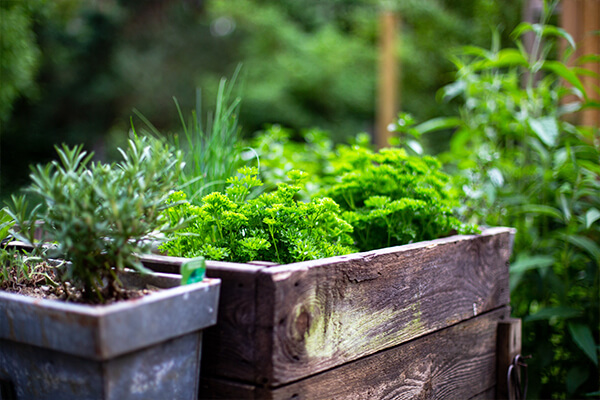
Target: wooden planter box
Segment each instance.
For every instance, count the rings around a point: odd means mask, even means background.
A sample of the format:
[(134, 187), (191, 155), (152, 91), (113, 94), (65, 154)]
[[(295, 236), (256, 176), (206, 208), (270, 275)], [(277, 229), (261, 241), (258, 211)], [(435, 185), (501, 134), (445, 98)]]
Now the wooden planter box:
[[(218, 323), (205, 332), (203, 355), (201, 398), (295, 399), (388, 398), (400, 399), (427, 398), (493, 398), (505, 388), (505, 366), (520, 346), (519, 323), (510, 320), (508, 264), (515, 230), (508, 228), (492, 228), (473, 236), (461, 235), (430, 241), (331, 258), (285, 265), (266, 263), (241, 264), (218, 262), (207, 262), (207, 275), (222, 280)], [(175, 272), (182, 260), (169, 256), (170, 263), (164, 263), (165, 257), (160, 258), (163, 272)], [(146, 266), (157, 268), (150, 256), (145, 262)]]

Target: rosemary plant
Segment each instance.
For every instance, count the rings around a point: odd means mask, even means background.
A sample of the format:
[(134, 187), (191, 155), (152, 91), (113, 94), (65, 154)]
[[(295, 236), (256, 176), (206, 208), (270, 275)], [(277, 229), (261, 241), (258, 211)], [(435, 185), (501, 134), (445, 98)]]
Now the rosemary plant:
[(57, 149), (60, 160), (34, 168), (31, 176), (32, 182), (26, 191), (42, 197), (42, 204), (28, 211), (24, 198), (13, 197), (13, 205), (8, 212), (21, 229), (13, 231), (14, 236), (37, 247), (42, 244), (33, 240), (37, 219), (44, 222), (39, 228), (45, 240), (57, 243), (57, 253), (70, 262), (68, 268), (63, 268), (58, 271), (59, 278), (81, 288), (85, 300), (91, 302), (103, 302), (108, 298), (120, 298), (123, 292), (117, 272), (129, 267), (144, 271), (137, 255), (147, 250), (150, 244), (146, 237), (154, 232), (165, 232), (172, 228), (162, 212), (170, 206), (166, 201), (170, 190), (175, 186), (183, 165), (181, 152), (173, 153), (170, 147), (156, 139), (135, 137), (126, 150), (119, 149), (123, 158), (121, 162), (114, 164), (107, 164), (91, 161), (92, 155), (84, 151), (81, 146), (70, 148), (64, 145)]

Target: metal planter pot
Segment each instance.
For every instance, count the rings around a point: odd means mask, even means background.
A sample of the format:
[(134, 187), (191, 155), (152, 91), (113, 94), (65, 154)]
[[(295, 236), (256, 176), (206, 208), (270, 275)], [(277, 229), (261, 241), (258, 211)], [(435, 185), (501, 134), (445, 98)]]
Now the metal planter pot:
[(145, 283), (165, 289), (140, 298), (105, 306), (94, 306), (66, 303), (58, 301), (38, 299), (0, 291), (0, 398), (37, 399), (196, 399), (198, 395), (202, 338), (202, 330), (216, 323), (220, 284), (219, 279), (210, 279), (180, 287), (178, 275), (152, 274), (123, 278), (128, 284)]

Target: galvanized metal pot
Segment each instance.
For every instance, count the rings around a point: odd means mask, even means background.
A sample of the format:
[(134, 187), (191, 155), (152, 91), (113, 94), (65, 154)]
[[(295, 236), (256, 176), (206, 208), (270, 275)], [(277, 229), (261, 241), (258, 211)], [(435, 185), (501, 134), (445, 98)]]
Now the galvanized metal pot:
[(178, 276), (164, 274), (124, 277), (131, 284), (143, 282), (165, 289), (140, 298), (104, 306), (92, 306), (32, 298), (27, 296), (0, 292), (0, 398), (37, 399), (193, 399), (198, 398), (202, 336), (203, 329), (216, 323), (220, 283), (219, 279), (208, 279), (191, 285), (179, 286)]

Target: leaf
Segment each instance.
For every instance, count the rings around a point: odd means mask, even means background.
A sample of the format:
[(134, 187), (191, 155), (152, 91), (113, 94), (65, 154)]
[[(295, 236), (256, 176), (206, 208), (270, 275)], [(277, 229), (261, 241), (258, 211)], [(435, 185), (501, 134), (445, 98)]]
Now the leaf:
[(491, 59), (492, 55), (489, 51), (483, 48), (475, 46), (468, 45), (466, 46), (461, 47), (460, 52), (462, 54), (466, 55), (470, 55), (486, 59)]
[(560, 193), (559, 200), (558, 198), (564, 217), (565, 221), (570, 221), (571, 217), (571, 213), (568, 202), (564, 194), (565, 193)]
[(5, 207), (4, 209), (0, 209), (0, 241), (2, 241), (8, 237), (9, 235), (10, 228), (15, 224), (15, 222), (11, 216), (7, 213), (7, 209)]
[(542, 68), (550, 71), (561, 77), (578, 89), (581, 93), (585, 93), (585, 90), (580, 80), (574, 72), (562, 63), (557, 61), (544, 61)]
[(592, 100), (588, 100), (583, 104), (582, 109), (595, 108), (600, 108), (600, 101)]
[(593, 258), (596, 262), (600, 262), (600, 248), (597, 243), (590, 239), (586, 237), (577, 235), (569, 235), (563, 234), (559, 237), (565, 241), (570, 243), (579, 248), (588, 252)]
[(511, 37), (516, 38), (526, 33), (531, 31), (535, 31), (534, 25), (530, 23), (526, 22), (521, 22), (513, 31), (511, 34)]
[(519, 255), (519, 256), (515, 262), (511, 264), (510, 269), (510, 273), (518, 273), (530, 270), (535, 269), (545, 268), (553, 265), (554, 261), (554, 257), (547, 255), (523, 256)]
[(600, 211), (599, 211), (595, 208), (590, 208), (586, 213), (585, 217), (585, 221), (586, 229), (589, 229), (593, 223), (600, 219)]
[(515, 213), (531, 213), (545, 215), (550, 216), (562, 221), (563, 217), (562, 213), (556, 208), (544, 205), (531, 204), (527, 204), (518, 208)]
[(585, 64), (591, 62), (600, 62), (600, 54), (589, 54), (581, 56), (577, 60), (577, 64), (580, 65)]
[(572, 338), (576, 344), (590, 359), (597, 367), (598, 361), (597, 348), (593, 336), (592, 332), (589, 326), (583, 324), (577, 323), (568, 323), (568, 328)]
[(553, 25), (545, 25), (544, 24), (542, 34), (543, 32), (543, 36), (555, 36), (560, 37), (566, 40), (573, 49), (575, 49), (576, 45), (571, 35), (561, 28)]
[(420, 143), (414, 140), (411, 140), (407, 141), (407, 146), (415, 152), (416, 154), (421, 155), (423, 154), (423, 148)]
[(582, 104), (578, 101), (568, 103), (564, 103), (559, 107), (558, 112), (560, 116), (567, 114), (573, 113), (578, 111), (582, 108)]
[(499, 51), (496, 56), (492, 62), (494, 67), (522, 66), (527, 66), (528, 62), (522, 53), (516, 49), (508, 48)]
[(554, 307), (544, 308), (539, 311), (524, 318), (524, 321), (528, 322), (542, 320), (547, 320), (552, 318), (567, 319), (577, 317), (581, 315), (582, 311), (574, 308), (563, 306)]
[(584, 160), (579, 160), (578, 162), (580, 166), (591, 172), (595, 173), (600, 175), (600, 165), (598, 165), (598, 163), (592, 161)]
[(440, 98), (444, 101), (449, 101), (461, 94), (465, 92), (467, 85), (464, 80), (457, 80), (457, 81), (449, 84), (445, 86), (440, 90), (436, 96), (436, 98), (439, 102)]
[(532, 118), (528, 119), (529, 126), (540, 139), (543, 143), (550, 147), (554, 147), (556, 145), (557, 139), (559, 135), (559, 130), (557, 122), (555, 118), (551, 117), (545, 117), (537, 119)]
[(504, 183), (504, 178), (501, 171), (497, 168), (493, 168), (488, 171), (488, 176), (490, 179), (493, 185), (497, 187), (502, 187)]
[(515, 67), (522, 66), (528, 66), (528, 62), (521, 52), (516, 49), (509, 49), (511, 48), (501, 50), (490, 59), (477, 62), (473, 64), (476, 70), (482, 69), (493, 68)]
[(567, 390), (569, 393), (573, 393), (588, 379), (589, 375), (589, 369), (584, 366), (580, 365), (576, 365), (575, 367), (571, 368), (567, 374), (566, 379)]
[(447, 129), (456, 128), (461, 125), (461, 119), (454, 117), (440, 117), (438, 118), (434, 118), (420, 124), (413, 128), (421, 134)]
[(521, 254), (519, 254), (515, 262), (510, 265), (510, 290), (513, 291), (521, 282), (525, 272), (534, 269), (543, 269), (552, 266), (554, 262), (554, 257), (547, 255), (538, 255), (532, 256)]

